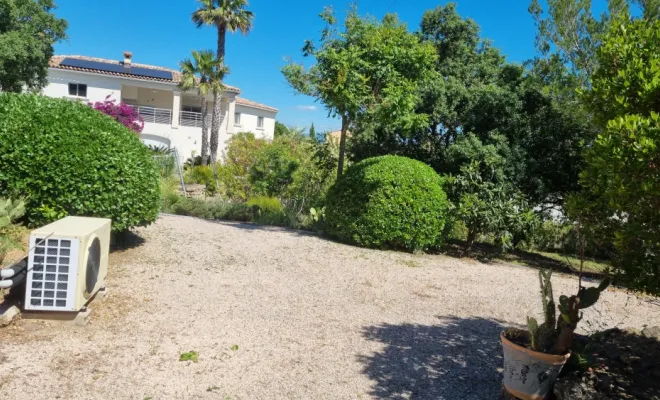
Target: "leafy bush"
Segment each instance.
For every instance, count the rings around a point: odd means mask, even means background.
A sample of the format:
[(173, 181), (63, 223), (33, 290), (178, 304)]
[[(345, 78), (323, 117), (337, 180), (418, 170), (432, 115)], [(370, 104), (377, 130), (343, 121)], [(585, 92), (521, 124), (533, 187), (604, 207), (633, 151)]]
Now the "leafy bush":
[(285, 210), (280, 201), (274, 197), (258, 196), (249, 200), (247, 204), (252, 207), (255, 213), (254, 222), (267, 225), (284, 225), (286, 218)]
[(204, 184), (205, 185), (215, 181), (212, 168), (209, 166), (194, 166), (186, 170), (184, 176), (184, 180), (188, 183)]
[(604, 129), (586, 152), (587, 167), (580, 173), (580, 183), (586, 191), (569, 205), (580, 224), (584, 225), (589, 238), (597, 234), (600, 238), (608, 236), (616, 252), (612, 265), (619, 281), (633, 288), (660, 296), (660, 178), (660, 123), (658, 95), (660, 87), (660, 49), (657, 44), (660, 39), (660, 22), (655, 19), (639, 19), (631, 21), (626, 18), (612, 22), (597, 53), (598, 67), (591, 78), (591, 89), (585, 93), (585, 103), (589, 105), (597, 121), (601, 122)]
[(227, 198), (237, 201), (246, 201), (254, 192), (252, 185), (248, 180), (250, 169), (262, 148), (269, 144), (263, 139), (256, 139), (252, 133), (238, 133), (232, 137), (228, 144), (226, 151), (223, 158), (224, 162), (218, 168), (218, 176), (221, 185), (220, 189)]
[(295, 140), (287, 137), (281, 137), (264, 147), (257, 155), (253, 163), (249, 169), (249, 181), (257, 193), (268, 196), (277, 196), (282, 194), (288, 185), (294, 182), (293, 175), (300, 166), (300, 156), (296, 153), (296, 149), (299, 145)]
[(459, 175), (450, 177), (447, 187), (455, 208), (455, 218), (461, 222), (467, 228), (466, 251), (467, 253), (479, 235), (493, 234), (501, 250), (507, 250), (515, 247), (516, 243), (526, 237), (534, 227), (538, 220), (521, 193), (507, 183), (495, 182), (485, 179), (482, 175), (482, 162), (474, 161), (462, 167)]
[(341, 178), (332, 187), (327, 195), (326, 218), (328, 233), (339, 240), (368, 247), (403, 249), (410, 251), (421, 250), (440, 244), (448, 207), (448, 200), (442, 188), (444, 180), (428, 166), (418, 161), (399, 156), (384, 156), (368, 159), (351, 166)]
[(144, 120), (135, 109), (123, 103), (117, 104), (115, 99), (110, 100), (110, 95), (108, 95), (103, 102), (88, 103), (93, 108), (111, 117), (129, 129), (137, 133), (143, 132), (144, 124)]
[(22, 231), (18, 225), (14, 223), (15, 221), (23, 216), (25, 212), (25, 202), (22, 200), (16, 200), (0, 198), (0, 265), (2, 264), (5, 257), (9, 250), (21, 248)]
[(159, 173), (150, 152), (133, 132), (112, 119), (83, 104), (62, 99), (56, 99), (39, 96), (0, 93), (0, 195), (26, 198), (26, 216), (31, 226), (38, 226), (68, 215), (79, 215), (112, 218), (114, 231), (120, 231), (136, 226), (145, 226), (157, 218), (159, 207)]

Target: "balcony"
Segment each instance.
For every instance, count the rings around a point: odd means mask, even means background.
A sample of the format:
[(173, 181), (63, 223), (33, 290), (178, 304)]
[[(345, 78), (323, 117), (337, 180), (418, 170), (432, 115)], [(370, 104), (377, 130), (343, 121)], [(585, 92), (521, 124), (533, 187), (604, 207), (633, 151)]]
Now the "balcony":
[[(185, 111), (180, 111), (180, 124), (183, 126), (193, 127), (197, 127), (202, 128), (202, 115), (201, 113)], [(211, 113), (208, 113), (206, 120), (207, 125), (210, 129), (211, 123)]]
[(130, 105), (143, 119), (145, 123), (150, 123), (163, 124), (172, 125), (172, 111), (167, 109), (163, 109), (144, 106), (136, 106)]
[[(173, 110), (144, 106), (128, 105), (132, 108), (142, 117), (145, 123), (150, 123), (172, 125)], [(202, 115), (201, 113), (186, 111), (181, 111), (179, 120), (181, 126), (200, 128), (202, 127)], [(211, 123), (211, 113), (209, 113), (206, 120), (207, 121), (207, 125), (210, 129)]]

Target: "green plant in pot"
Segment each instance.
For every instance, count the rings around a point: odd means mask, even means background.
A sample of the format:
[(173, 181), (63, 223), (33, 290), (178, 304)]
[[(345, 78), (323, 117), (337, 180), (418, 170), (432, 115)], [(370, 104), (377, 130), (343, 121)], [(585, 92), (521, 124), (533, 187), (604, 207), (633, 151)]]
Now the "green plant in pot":
[(541, 299), (543, 307), (544, 321), (540, 324), (535, 318), (527, 317), (527, 331), (511, 328), (501, 334), (501, 338), (504, 352), (504, 387), (511, 395), (524, 400), (539, 400), (549, 398), (555, 381), (564, 365), (568, 361), (575, 331), (579, 322), (582, 318), (582, 310), (593, 306), (598, 300), (601, 294), (610, 284), (610, 279), (606, 278), (596, 287), (583, 287), (580, 275), (578, 294), (570, 296), (559, 296), (559, 306), (555, 304), (551, 280), (552, 270), (539, 270), (539, 275)]

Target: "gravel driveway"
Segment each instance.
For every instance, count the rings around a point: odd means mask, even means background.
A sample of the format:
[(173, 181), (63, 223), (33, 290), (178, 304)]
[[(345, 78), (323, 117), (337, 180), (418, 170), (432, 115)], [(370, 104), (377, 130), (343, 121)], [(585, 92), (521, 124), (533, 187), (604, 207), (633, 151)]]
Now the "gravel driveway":
[[(527, 314), (539, 315), (538, 281), (535, 269), (492, 265), (440, 256), (415, 255), (367, 250), (338, 244), (305, 233), (246, 225), (213, 223), (185, 217), (164, 216), (151, 227), (138, 231), (145, 243), (131, 249), (112, 253), (108, 283), (110, 295), (106, 302), (94, 304), (92, 319), (86, 327), (60, 327), (24, 322), (0, 331), (0, 398), (7, 399), (269, 399), (495, 399), (499, 393), (501, 356), (498, 335), (503, 326), (523, 322)], [(585, 315), (584, 329), (595, 330), (619, 325), (640, 328), (645, 324), (660, 325), (660, 308), (624, 292), (611, 290), (604, 294), (602, 301)], [(577, 284), (575, 277), (555, 276), (555, 295), (572, 293)], [(179, 361), (180, 353), (198, 351), (199, 363)]]

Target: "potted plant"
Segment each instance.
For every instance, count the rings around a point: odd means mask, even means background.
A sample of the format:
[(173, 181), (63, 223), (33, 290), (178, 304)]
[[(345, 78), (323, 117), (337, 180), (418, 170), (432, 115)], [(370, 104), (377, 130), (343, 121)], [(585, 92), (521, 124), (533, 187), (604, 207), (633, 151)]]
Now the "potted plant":
[[(552, 270), (539, 270), (539, 277), (543, 310), (545, 321), (540, 325), (535, 318), (527, 317), (527, 331), (511, 328), (501, 333), (501, 339), (504, 355), (504, 388), (509, 394), (523, 400), (541, 400), (550, 398), (553, 386), (562, 368), (569, 358), (575, 330), (582, 317), (581, 310), (593, 306), (598, 300), (600, 295), (610, 284), (610, 278), (604, 279), (598, 287), (583, 287), (580, 274), (578, 294), (570, 296), (560, 296), (559, 305), (555, 308), (551, 278)], [(559, 313), (558, 319), (556, 313), (558, 309)]]

